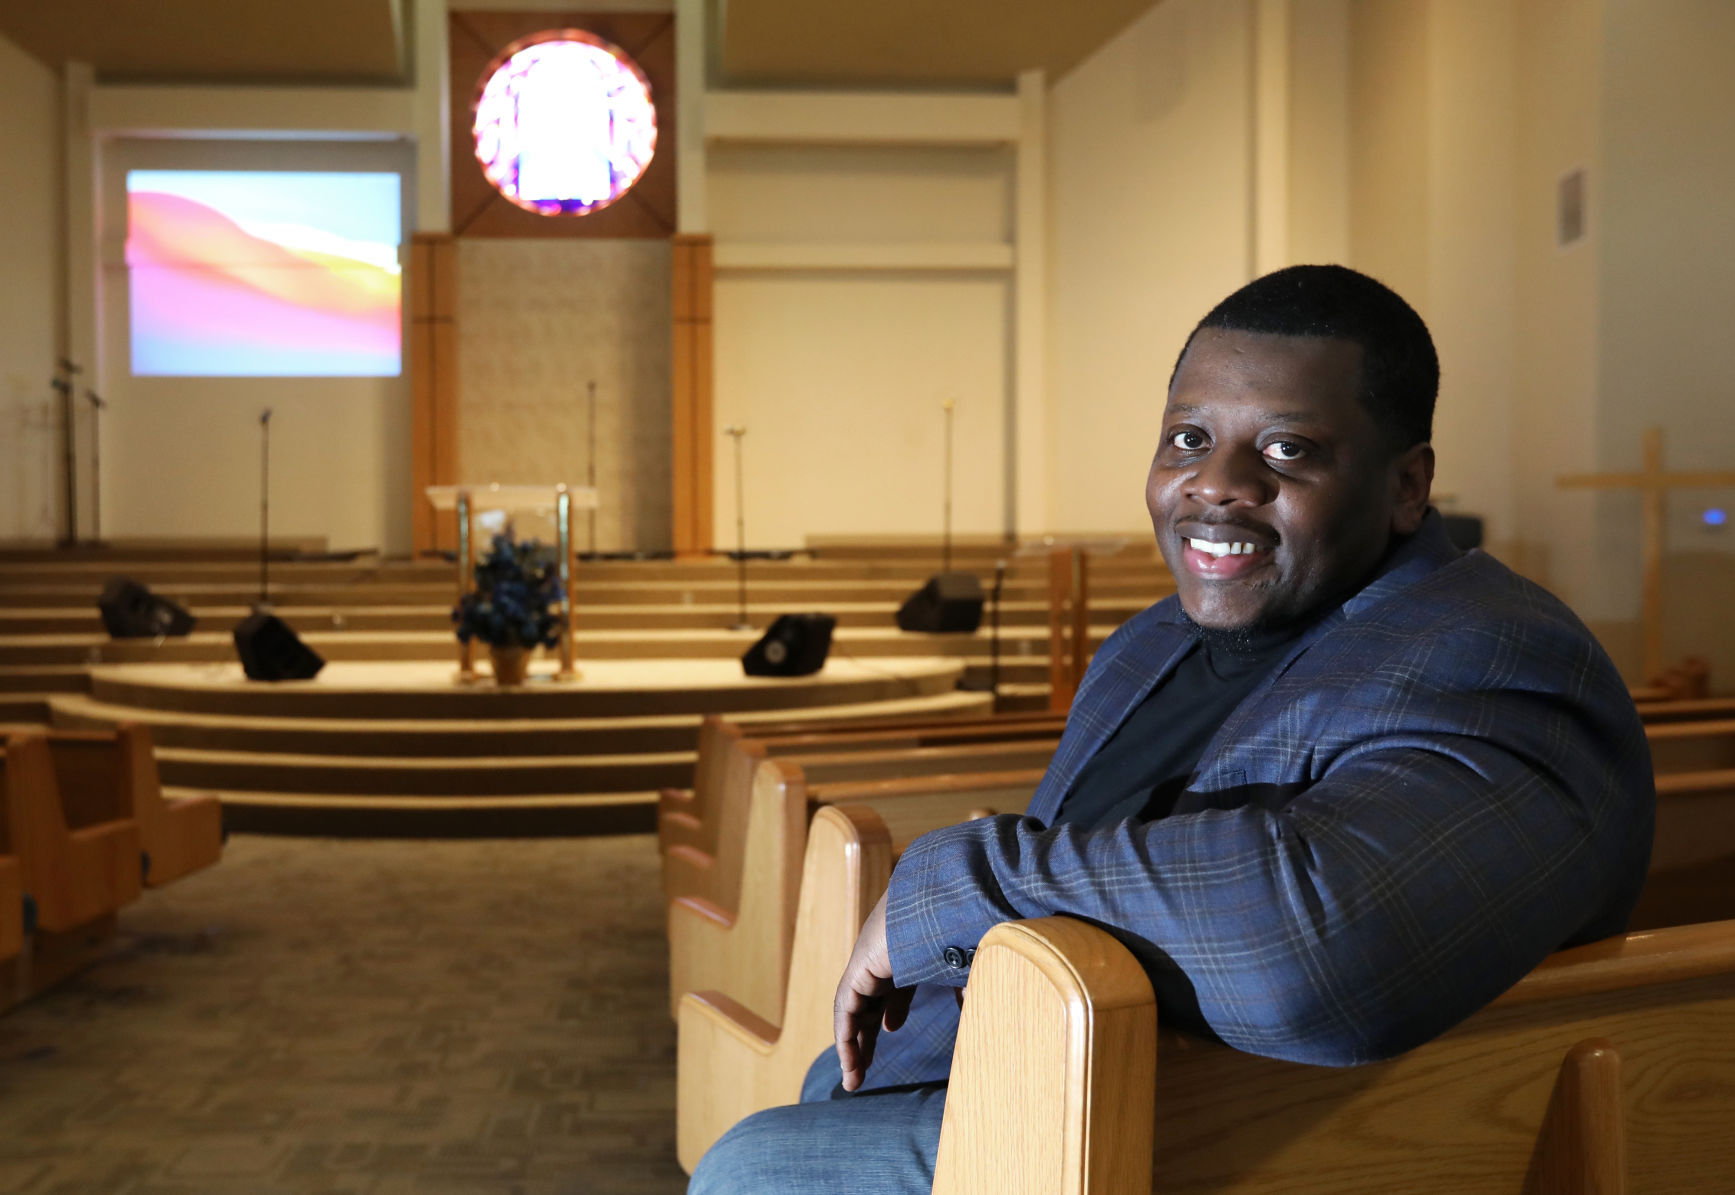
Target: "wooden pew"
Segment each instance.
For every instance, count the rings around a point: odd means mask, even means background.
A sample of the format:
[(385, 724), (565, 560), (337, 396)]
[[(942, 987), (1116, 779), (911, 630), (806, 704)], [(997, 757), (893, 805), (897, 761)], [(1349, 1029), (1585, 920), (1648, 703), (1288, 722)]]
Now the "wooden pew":
[(1518, 1192), (1727, 1191), (1735, 1154), (1735, 922), (1717, 922), (1629, 935), (1558, 953), (1487, 1008), (1441, 1038), (1390, 1061), (1346, 1070), (1277, 1062), (1159, 1029), (1149, 984), (1133, 956), (1107, 933), (1075, 920), (1054, 918), (998, 925), (981, 940), (972, 969), (952, 1072), (933, 1191), (938, 1195), (992, 1191), (1020, 1195), (1129, 1195), (1147, 1192), (1317, 1193), (1368, 1190), (1432, 1193)]
[[(659, 791), (658, 812), (659, 850), (666, 855), (675, 849), (705, 858), (694, 866), (707, 867), (717, 848), (719, 794), (726, 789), (729, 766), (747, 766), (742, 759), (742, 746), (748, 738), (738, 723), (716, 716), (708, 716), (701, 722), (695, 759), (694, 784), (691, 790), (668, 788)], [(755, 754), (763, 755), (763, 748), (753, 748)], [(665, 867), (665, 889), (670, 885)]]
[[(865, 917), (886, 886), (895, 856), (891, 834), (876, 813), (860, 807), (831, 807), (817, 815), (810, 830), (803, 867), (785, 1003), (776, 1022), (758, 1016), (721, 991), (687, 992), (678, 1008), (677, 1149), (680, 1162), (689, 1172), (710, 1145), (738, 1120), (764, 1108), (796, 1101), (808, 1065), (831, 1042), (830, 1008), (835, 985)], [(1735, 770), (1659, 777), (1659, 815), (1649, 877), (1631, 923), (1632, 931), (1735, 918)]]
[(818, 810), (809, 826), (786, 995), (777, 1025), (757, 1015), (717, 990), (685, 993), (677, 1010), (677, 1157), (688, 1174), (716, 1139), (741, 1119), (765, 1108), (797, 1102), (807, 1068), (832, 1039), (831, 1000), (860, 928), (889, 881), (894, 858), (891, 836), (880, 816), (861, 806), (832, 806)]
[(0, 962), (16, 958), (24, 948), (25, 926), (23, 871), (14, 834), (9, 786), (6, 781), (4, 755), (0, 753)]
[(663, 789), (659, 794), (659, 848), (665, 852), (678, 844), (707, 855), (716, 853), (716, 796), (723, 781), (723, 753), (746, 741), (763, 743), (768, 753), (790, 753), (804, 749), (815, 751), (888, 750), (1047, 737), (1058, 739), (1065, 720), (1045, 713), (859, 723), (741, 723), (711, 714), (700, 723), (693, 789)]
[(810, 786), (801, 769), (781, 759), (762, 762), (753, 779), (741, 873), (753, 881), (742, 885), (739, 904), (734, 911), (694, 896), (670, 901), (668, 916), (672, 1016), (678, 1016), (682, 996), (696, 989), (722, 992), (765, 1022), (775, 1023), (783, 1017), (809, 822), (820, 806), (864, 804), (880, 816), (896, 851), (925, 831), (962, 820), (981, 810), (1022, 811), (1041, 778), (1041, 769), (954, 776), (945, 775)]
[(111, 735), (106, 732), (50, 731), (48, 737), (62, 785), (66, 783), (61, 761), (81, 735), (114, 740), (119, 750), (114, 771), (117, 782), (131, 790), (132, 804), (140, 825), (143, 880), (148, 887), (160, 887), (219, 861), (224, 839), (221, 802), (214, 793), (170, 799), (164, 796), (148, 728), (125, 722)]
[(1631, 930), (1653, 929), (1698, 921), (1735, 920), (1735, 769), (1657, 775), (1656, 780), (1658, 799), (1656, 826), (1647, 881), (1628, 925)]
[(697, 897), (728, 910), (738, 903), (752, 775), (759, 762), (768, 756), (784, 758), (802, 769), (809, 784), (958, 773), (1046, 768), (1059, 739), (1051, 737), (991, 737), (988, 741), (950, 740), (937, 745), (882, 749), (882, 741), (841, 743), (826, 741), (835, 750), (815, 751), (817, 744), (805, 739), (787, 746), (782, 739), (753, 740), (735, 736), (724, 727), (716, 738), (726, 756), (709, 771), (717, 790), (708, 797), (718, 842), (714, 854), (681, 842), (669, 848), (661, 856), (665, 898)]
[(1687, 771), (1703, 771), (1735, 767), (1735, 717), (1678, 721), (1646, 725), (1646, 732), (1656, 772), (1662, 774)]
[(140, 835), (130, 790), (120, 786), (75, 785), (63, 791), (56, 780), (56, 761), (43, 735), (13, 735), (7, 740), (5, 776), (13, 841), (18, 849), (25, 891), (34, 903), (37, 928), (53, 933), (71, 932), (106, 917), (139, 897), (142, 888)]
[(1735, 697), (1713, 697), (1709, 698), (1666, 700), (1639, 702), (1637, 706), (1641, 719), (1647, 726), (1675, 722), (1735, 718)]

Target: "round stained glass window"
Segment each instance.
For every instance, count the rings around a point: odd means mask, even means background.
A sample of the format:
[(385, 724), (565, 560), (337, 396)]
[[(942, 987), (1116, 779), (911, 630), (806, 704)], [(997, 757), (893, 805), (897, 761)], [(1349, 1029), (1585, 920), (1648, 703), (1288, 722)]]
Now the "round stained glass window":
[(576, 28), (541, 33), (509, 45), (486, 70), (474, 105), (475, 154), (489, 182), (516, 206), (545, 215), (584, 215), (617, 201), (641, 178), (656, 150), (657, 124), (649, 83), (639, 66), (619, 48)]

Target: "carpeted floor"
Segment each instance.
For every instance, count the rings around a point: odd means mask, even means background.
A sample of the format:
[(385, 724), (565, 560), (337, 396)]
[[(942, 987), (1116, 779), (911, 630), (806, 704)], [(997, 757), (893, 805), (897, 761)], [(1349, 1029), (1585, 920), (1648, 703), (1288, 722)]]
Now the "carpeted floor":
[(122, 913), (120, 937), (100, 965), (0, 1019), (0, 1190), (16, 1193), (167, 1195), (212, 1192), (594, 1192), (627, 1195), (684, 1191), (673, 1148), (674, 1032), (667, 1010), (666, 950), (654, 842), (650, 837), (470, 842), (371, 842), (235, 836), (217, 867), (145, 896)]

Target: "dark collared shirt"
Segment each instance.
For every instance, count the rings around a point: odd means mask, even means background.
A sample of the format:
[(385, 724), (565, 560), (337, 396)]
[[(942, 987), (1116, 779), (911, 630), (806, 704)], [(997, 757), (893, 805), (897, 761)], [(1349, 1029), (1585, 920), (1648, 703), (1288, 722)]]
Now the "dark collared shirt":
[(1167, 816), (1186, 787), (1208, 743), (1232, 712), (1274, 669), (1302, 632), (1297, 629), (1261, 636), (1242, 648), (1204, 643), (1195, 646), (1165, 681), (1155, 686), (1080, 773), (1055, 817), (1055, 825), (1072, 824), (1091, 831), (1131, 818), (1146, 822)]

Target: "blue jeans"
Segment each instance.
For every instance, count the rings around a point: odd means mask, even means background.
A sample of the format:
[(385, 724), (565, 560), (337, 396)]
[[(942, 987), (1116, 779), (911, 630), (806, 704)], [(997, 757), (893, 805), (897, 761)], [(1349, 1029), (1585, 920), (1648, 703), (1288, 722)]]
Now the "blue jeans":
[(927, 1195), (931, 1190), (947, 1088), (942, 1084), (880, 1089), (845, 1095), (840, 1089), (841, 1073), (835, 1051), (828, 1048), (812, 1065), (804, 1082), (799, 1104), (765, 1110), (743, 1120), (714, 1144), (694, 1171), (687, 1195)]

